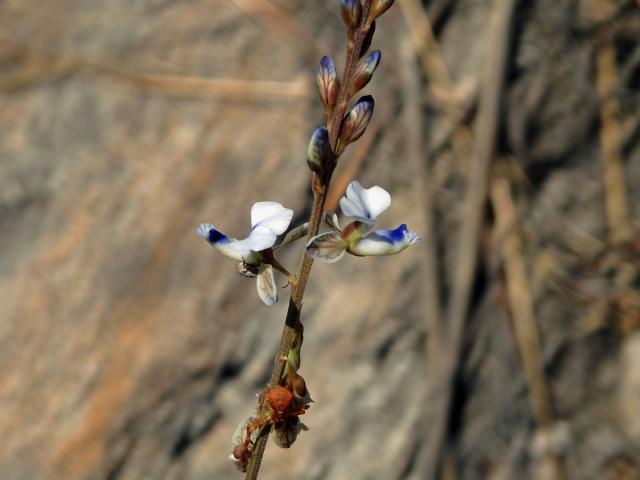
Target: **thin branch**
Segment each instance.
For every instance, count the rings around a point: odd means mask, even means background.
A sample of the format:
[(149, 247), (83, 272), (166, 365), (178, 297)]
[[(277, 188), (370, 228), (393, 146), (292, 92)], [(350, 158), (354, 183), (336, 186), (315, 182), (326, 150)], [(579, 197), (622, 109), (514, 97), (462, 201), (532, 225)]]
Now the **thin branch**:
[(453, 395), (453, 388), (458, 371), (463, 342), (465, 322), (469, 307), (472, 287), (477, 259), (479, 239), (483, 220), (490, 170), (495, 151), (500, 109), (511, 42), (512, 19), (515, 11), (517, 0), (498, 0), (494, 3), (492, 23), (489, 27), (491, 37), (486, 51), (493, 53), (486, 63), (486, 77), (483, 83), (479, 109), (479, 116), (476, 120), (474, 134), (474, 150), (467, 183), (464, 214), (457, 246), (458, 260), (454, 274), (453, 290), (447, 311), (450, 328), (446, 354), (441, 371), (433, 389), (440, 394), (437, 399), (435, 422), (432, 428), (432, 440), (427, 457), (427, 470), (425, 478), (432, 479), (438, 478), (439, 461), (446, 442)]
[(0, 75), (0, 93), (7, 93), (57, 78), (79, 73), (103, 75), (147, 91), (182, 98), (204, 98), (217, 100), (268, 101), (295, 101), (309, 97), (308, 83), (304, 75), (287, 82), (263, 80), (259, 81), (228, 78), (210, 78), (194, 76), (146, 73), (136, 72), (119, 62), (102, 58), (87, 58), (71, 56), (20, 45), (0, 38), (0, 44), (11, 44), (17, 52), (25, 56), (25, 66), (17, 71)]
[[(541, 349), (541, 343), (534, 313), (520, 237), (515, 229), (518, 223), (509, 184), (504, 178), (494, 180), (491, 191), (492, 204), (495, 212), (497, 236), (504, 236), (502, 247), (504, 258), (504, 269), (511, 316), (512, 316), (515, 335), (528, 384), (533, 413), (541, 435), (551, 435), (554, 419), (551, 392), (544, 370)], [(566, 478), (561, 457), (549, 446), (542, 454), (544, 464), (540, 471), (549, 472), (553, 479)]]
[(424, 283), (425, 321), (428, 343), (426, 350), (426, 357), (427, 369), (435, 369), (441, 357), (441, 350), (446, 340), (440, 302), (440, 289), (438, 273), (437, 246), (434, 230), (433, 181), (428, 171), (423, 139), (423, 116), (420, 99), (422, 95), (422, 87), (416, 65), (414, 51), (405, 37), (401, 50), (401, 57), (403, 69), (404, 85), (403, 92), (405, 96), (404, 105), (404, 122), (407, 133), (406, 154), (415, 172), (416, 178), (420, 179), (419, 190), (419, 204), (424, 209), (422, 242), (423, 248), (422, 261), (425, 273)]
[[(616, 93), (619, 83), (615, 57), (615, 51), (610, 30), (605, 28), (600, 34), (600, 47), (596, 55), (596, 84), (601, 103), (600, 120), (601, 118), (600, 139), (606, 216), (609, 229), (609, 239), (612, 244), (621, 244), (630, 238), (631, 231), (628, 212), (623, 162), (621, 154), (622, 146), (622, 130), (620, 122), (620, 108)], [(608, 12), (609, 2), (600, 0), (598, 4), (601, 16), (605, 16)]]

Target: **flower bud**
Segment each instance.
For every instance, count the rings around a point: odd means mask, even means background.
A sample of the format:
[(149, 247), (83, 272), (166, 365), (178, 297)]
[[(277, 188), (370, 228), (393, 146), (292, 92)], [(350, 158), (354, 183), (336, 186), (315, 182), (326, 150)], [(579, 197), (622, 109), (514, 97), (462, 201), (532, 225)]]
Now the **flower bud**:
[(341, 0), (341, 14), (344, 22), (347, 29), (347, 33), (349, 38), (353, 37), (353, 33), (360, 23), (361, 18), (362, 14), (362, 6), (360, 0)]
[(372, 7), (372, 15), (376, 18), (380, 16), (388, 10), (393, 4), (395, 0), (374, 0)]
[(372, 117), (374, 106), (374, 101), (372, 96), (369, 95), (361, 97), (351, 111), (345, 117), (341, 126), (339, 139), (338, 154), (341, 154), (346, 146), (360, 138), (366, 129)]
[(335, 67), (331, 58), (327, 56), (323, 56), (318, 67), (317, 80), (320, 98), (329, 116), (332, 113), (337, 101), (340, 87), (340, 82)]
[(365, 55), (368, 50), (370, 46), (375, 32), (376, 23), (377, 22), (373, 21), (370, 27), (364, 40), (359, 54), (359, 58), (361, 58)]
[(321, 174), (323, 171), (325, 166), (331, 157), (331, 151), (328, 130), (324, 127), (319, 127), (314, 130), (309, 143), (307, 154), (307, 162), (310, 169), (317, 174)]
[(381, 59), (381, 53), (378, 49), (369, 54), (366, 58), (360, 61), (357, 66), (352, 83), (351, 90), (352, 95), (359, 91), (367, 85), (371, 79)]

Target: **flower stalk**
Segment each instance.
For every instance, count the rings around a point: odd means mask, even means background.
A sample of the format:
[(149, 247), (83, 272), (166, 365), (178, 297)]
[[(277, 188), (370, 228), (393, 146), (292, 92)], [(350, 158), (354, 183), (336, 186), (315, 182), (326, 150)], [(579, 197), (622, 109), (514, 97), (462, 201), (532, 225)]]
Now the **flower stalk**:
[[(348, 34), (347, 55), (336, 104), (327, 123), (331, 152), (321, 172), (312, 174), (312, 187), (314, 198), (309, 223), (307, 238), (309, 240), (318, 234), (328, 193), (330, 183), (338, 158), (336, 154), (341, 127), (349, 101), (352, 82), (370, 29), (375, 19), (371, 13), (371, 6), (374, 0), (364, 0), (359, 25)], [(293, 344), (300, 321), (302, 302), (313, 262), (305, 249), (297, 273), (291, 286), (291, 296), (279, 346), (269, 383), (270, 388), (280, 384), (288, 356)], [(255, 444), (247, 469), (245, 480), (253, 480), (257, 479), (269, 434), (270, 427), (268, 424), (261, 432)]]

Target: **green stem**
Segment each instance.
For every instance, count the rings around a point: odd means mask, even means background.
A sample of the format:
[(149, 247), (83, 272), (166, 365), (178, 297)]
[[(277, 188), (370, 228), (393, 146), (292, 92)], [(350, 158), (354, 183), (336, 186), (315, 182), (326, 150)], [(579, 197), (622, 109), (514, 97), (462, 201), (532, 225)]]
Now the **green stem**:
[[(313, 260), (304, 250), (296, 278), (296, 283), (291, 286), (291, 296), (280, 343), (269, 383), (269, 388), (280, 384), (288, 354), (293, 342), (296, 328), (300, 320), (300, 313), (307, 282), (312, 268)], [(337, 102), (332, 118), (328, 125), (329, 134), (332, 151), (336, 151), (340, 127), (348, 105), (351, 82), (359, 59), (362, 46), (368, 32), (371, 22), (369, 15), (372, 0), (364, 0), (362, 21), (354, 34), (353, 43), (347, 48), (347, 55)], [(307, 237), (307, 241), (318, 234), (333, 172), (337, 163), (337, 157), (334, 152), (331, 164), (327, 166), (327, 170), (323, 176), (320, 188), (314, 192), (314, 198)], [(256, 480), (258, 475), (271, 426), (267, 425), (262, 431), (256, 442), (246, 473), (245, 480)]]

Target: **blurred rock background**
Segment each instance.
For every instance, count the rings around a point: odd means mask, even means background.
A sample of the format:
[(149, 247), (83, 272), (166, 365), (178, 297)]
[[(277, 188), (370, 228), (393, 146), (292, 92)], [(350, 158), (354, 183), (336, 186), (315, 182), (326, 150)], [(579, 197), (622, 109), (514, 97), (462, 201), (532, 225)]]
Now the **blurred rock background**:
[[(403, 222), (426, 236), (423, 245), (391, 258), (345, 258), (336, 265), (314, 265), (304, 305), (305, 342), (301, 370), (316, 402), (303, 420), (310, 428), (289, 451), (269, 445), (261, 471), (263, 479), (503, 479), (507, 478), (640, 479), (640, 275), (639, 211), (640, 199), (640, 5), (637, 1), (575, 0), (400, 0), (380, 21), (373, 46), (382, 50), (382, 63), (367, 91), (377, 99), (374, 120), (362, 140), (349, 149), (334, 177), (333, 209), (351, 178), (390, 190), (394, 203), (380, 220), (389, 228)], [(287, 290), (270, 309), (259, 302), (254, 284), (193, 233), (198, 224), (209, 220), (234, 237), (248, 233), (250, 205), (272, 199), (294, 209), (300, 223), (310, 207), (309, 176), (304, 157), (310, 131), (323, 121), (313, 76), (319, 57), (327, 53), (343, 64), (344, 34), (336, 0), (198, 0), (190, 1), (3, 0), (0, 4), (0, 476), (4, 480), (241, 479), (226, 459), (235, 425), (252, 412), (270, 372), (286, 309)], [(301, 244), (287, 250), (280, 260), (295, 269)], [(480, 156), (491, 160), (487, 183), (477, 171)], [(474, 190), (481, 200), (465, 207)], [(479, 231), (464, 227), (481, 218)], [(455, 274), (466, 261), (470, 274)]]

